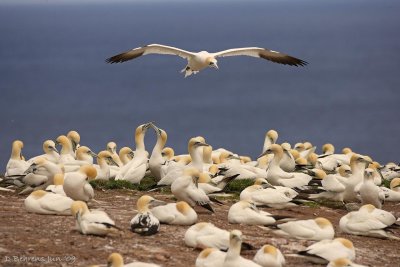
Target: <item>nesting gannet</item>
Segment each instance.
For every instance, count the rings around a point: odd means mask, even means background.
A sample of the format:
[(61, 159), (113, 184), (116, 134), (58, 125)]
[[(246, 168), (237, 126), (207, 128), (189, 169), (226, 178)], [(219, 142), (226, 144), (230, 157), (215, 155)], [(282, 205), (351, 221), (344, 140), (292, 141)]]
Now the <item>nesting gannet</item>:
[(395, 236), (385, 229), (390, 226), (396, 222), (396, 218), (388, 212), (376, 208), (372, 204), (368, 204), (361, 207), (358, 211), (354, 211), (350, 212), (341, 218), (339, 222), (340, 229), (345, 233), (357, 235), (391, 239), (400, 240), (400, 238)]
[(156, 180), (160, 180), (162, 177), (161, 170), (166, 161), (164, 159), (162, 155), (162, 150), (164, 147), (167, 141), (167, 134), (164, 130), (159, 128), (153, 124), (151, 124), (152, 127), (156, 133), (157, 137), (157, 141), (154, 147), (149, 160), (149, 168), (152, 174), (155, 178)]
[[(190, 247), (196, 248), (200, 248), (202, 249), (210, 247), (225, 251), (229, 248), (229, 232), (225, 230), (218, 228), (214, 224), (206, 222), (201, 222), (189, 227), (185, 233), (184, 240), (186, 245)], [(243, 248), (249, 249), (253, 247), (247, 243), (243, 243)]]
[(144, 138), (147, 131), (151, 125), (151, 123), (147, 123), (141, 125), (136, 128), (135, 133), (135, 145), (136, 143), (135, 157), (120, 169), (119, 173), (116, 176), (115, 180), (126, 180), (132, 183), (137, 184), (142, 180), (146, 173), (148, 161), (148, 154), (145, 149)]
[[(291, 238), (300, 239), (315, 240), (317, 241), (325, 239), (333, 239), (334, 235), (334, 229), (330, 221), (325, 218), (319, 217), (315, 219), (303, 220), (291, 221), (276, 225), (279, 230), (275, 230), (272, 232), (280, 236)], [(268, 229), (267, 227), (263, 229)]]
[(94, 210), (90, 211), (88, 208), (86, 203), (81, 201), (74, 201), (71, 206), (71, 213), (76, 220), (76, 224), (77, 230), (83, 234), (89, 234), (102, 236), (106, 235), (110, 233), (117, 233), (120, 229), (116, 226), (114, 221), (103, 211), (98, 210)]
[(66, 196), (55, 194), (51, 192), (47, 192), (42, 190), (36, 190), (29, 195), (24, 201), (25, 209), (29, 212), (40, 214), (48, 214), (65, 215), (69, 215), (71, 211), (70, 210), (71, 205), (74, 201), (72, 199)]
[(238, 230), (234, 230), (230, 232), (229, 250), (228, 248), (228, 250), (222, 266), (225, 267), (244, 267), (242, 266), (251, 267), (261, 267), (261, 265), (240, 256), (242, 240), (243, 236), (242, 237), (242, 232)]
[(205, 249), (201, 251), (196, 260), (195, 265), (197, 267), (221, 267), (223, 264), (226, 254), (226, 252), (223, 252), (215, 248), (205, 248)]
[(375, 206), (376, 208), (381, 209), (385, 196), (384, 192), (376, 185), (375, 186), (373, 175), (374, 170), (367, 168), (364, 175), (364, 180), (359, 189), (360, 196), (362, 204), (363, 205), (367, 204), (371, 204)]
[(148, 54), (162, 54), (175, 55), (183, 58), (188, 61), (187, 66), (181, 71), (185, 73), (185, 77), (195, 74), (203, 69), (210, 67), (218, 69), (216, 57), (237, 56), (246, 56), (262, 58), (276, 63), (294, 66), (305, 66), (307, 62), (285, 54), (275, 51), (262, 48), (254, 47), (238, 48), (230, 49), (214, 53), (210, 53), (206, 51), (196, 52), (191, 52), (174, 47), (157, 44), (152, 44), (136, 48), (131, 50), (111, 57), (105, 61), (109, 63), (121, 63)]
[(126, 264), (125, 265), (122, 256), (118, 253), (113, 253), (111, 254), (110, 254), (107, 260), (107, 267), (159, 267), (161, 266), (156, 264), (150, 263), (138, 262), (134, 262)]
[(78, 132), (74, 130), (72, 130), (67, 133), (67, 138), (69, 139), (72, 146), (72, 154), (79, 148), (80, 142), (80, 136)]
[(32, 163), (39, 157), (42, 157), (47, 158), (45, 159), (54, 163), (58, 163), (60, 159), (60, 155), (59, 155), (58, 151), (55, 146), (56, 146), (55, 142), (51, 140), (46, 140), (43, 144), (43, 151), (46, 153), (32, 158), (27, 161), (27, 162)]
[[(320, 174), (320, 176), (322, 179), (321, 183), (323, 188), (325, 191), (317, 194), (313, 194), (309, 195), (310, 200), (311, 199), (327, 199), (335, 201), (339, 201), (343, 202), (344, 192), (346, 188), (347, 178), (341, 175), (336, 174), (332, 174), (326, 175), (326, 173), (322, 170), (318, 170), (317, 168), (316, 172)], [(346, 171), (344, 166), (348, 165), (344, 165), (340, 167), (340, 172), (345, 173)], [(348, 174), (343, 174), (346, 175)]]
[(308, 184), (312, 177), (308, 175), (303, 173), (293, 172), (292, 173), (286, 172), (280, 167), (280, 162), (283, 156), (283, 150), (281, 146), (277, 144), (272, 144), (261, 156), (268, 154), (274, 154), (273, 158), (269, 165), (269, 168), (267, 172), (267, 180), (273, 185), (280, 185), (291, 188), (297, 187), (301, 187)]
[(213, 212), (214, 212), (210, 204), (210, 199), (205, 193), (205, 192), (200, 189), (195, 185), (197, 182), (199, 175), (199, 171), (195, 168), (187, 168), (184, 172), (183, 176), (176, 178), (171, 185), (171, 191), (177, 199), (187, 202), (191, 206), (199, 205)]
[(250, 225), (267, 225), (274, 224), (276, 221), (274, 217), (270, 213), (259, 210), (254, 204), (248, 201), (241, 200), (230, 207), (228, 214), (228, 222), (230, 223)]
[(75, 200), (88, 201), (94, 197), (94, 191), (92, 187), (88, 182), (88, 180), (93, 180), (97, 176), (97, 172), (94, 166), (85, 165), (80, 168), (77, 172), (72, 172), (65, 174), (64, 179), (64, 186), (63, 186), (65, 194)]
[(46, 190), (47, 192), (51, 192), (56, 194), (60, 194), (61, 195), (66, 196), (66, 195), (63, 189), (64, 179), (64, 174), (60, 173), (56, 174), (55, 173), (53, 180), (54, 184), (47, 186)]
[(271, 245), (265, 245), (259, 249), (253, 259), (253, 261), (260, 265), (264, 267), (282, 267), (285, 263), (285, 259), (283, 255), (279, 249)]
[(60, 158), (60, 163), (71, 163), (75, 161), (75, 157), (76, 157), (71, 140), (64, 135), (62, 135), (56, 138), (56, 144), (61, 145)]
[(127, 147), (124, 147), (120, 149), (119, 153), (119, 157), (122, 163), (122, 166), (125, 165), (134, 158), (134, 153), (131, 148)]
[(384, 192), (385, 196), (385, 201), (391, 201), (396, 202), (400, 201), (400, 178), (394, 178), (390, 183), (390, 189), (385, 187), (380, 187), (380, 189)]
[(54, 175), (64, 172), (63, 167), (59, 165), (47, 160), (43, 156), (36, 159), (26, 171), (26, 175), (23, 179), (24, 183), (30, 186), (36, 187), (45, 188), (49, 185), (54, 183), (53, 181)]
[(193, 208), (188, 204), (184, 201), (182, 201), (175, 203), (170, 203), (166, 205), (158, 206), (151, 209), (152, 214), (162, 223), (178, 225), (192, 225), (197, 222), (197, 214)]
[(346, 258), (339, 258), (329, 262), (327, 266), (328, 267), (369, 267), (365, 265), (356, 264), (350, 260)]
[(349, 259), (354, 261), (356, 253), (353, 243), (349, 240), (344, 238), (336, 238), (332, 240), (322, 240), (309, 246), (305, 250), (301, 251), (296, 254), (289, 254), (288, 256), (302, 257), (314, 263), (322, 264), (326, 264), (330, 261), (340, 258), (344, 258)]
[(235, 177), (228, 177), (224, 179), (223, 179), (218, 183), (214, 183), (211, 178), (209, 174), (204, 172), (199, 174), (198, 184), (198, 188), (199, 188), (204, 191), (207, 195), (210, 194), (220, 192), (227, 184), (238, 176), (238, 175), (233, 176)]
[(319, 155), (318, 158), (318, 163), (320, 167), (327, 171), (333, 171), (338, 165), (342, 165), (344, 164), (349, 165), (352, 154), (351, 150), (344, 149), (343, 154), (334, 154), (335, 150), (334, 146), (328, 143), (323, 145), (322, 150), (323, 148), (323, 154)]
[(147, 195), (143, 195), (138, 199), (137, 204), (138, 213), (131, 219), (130, 223), (131, 231), (137, 233), (141, 235), (152, 235), (158, 233), (160, 227), (160, 223), (158, 219), (153, 215), (149, 208), (150, 205), (160, 205), (165, 204), (165, 202), (157, 200), (152, 197)]
[(25, 171), (29, 168), (30, 164), (23, 159), (22, 153), (22, 149), (24, 145), (22, 141), (18, 140), (15, 140), (12, 145), (12, 149), (11, 156), (6, 166), (6, 170), (5, 177), (18, 176), (24, 175)]
[(124, 166), (118, 154), (117, 153), (117, 145), (116, 143), (111, 141), (107, 143), (106, 150), (112, 154), (112, 156), (113, 160), (117, 163), (118, 167)]
[(95, 179), (98, 180), (109, 180), (111, 177), (111, 170), (110, 165), (117, 166), (118, 164), (114, 161), (113, 156), (109, 151), (102, 151), (98, 153), (97, 157), (97, 161), (98, 165), (93, 165), (96, 167), (97, 175)]

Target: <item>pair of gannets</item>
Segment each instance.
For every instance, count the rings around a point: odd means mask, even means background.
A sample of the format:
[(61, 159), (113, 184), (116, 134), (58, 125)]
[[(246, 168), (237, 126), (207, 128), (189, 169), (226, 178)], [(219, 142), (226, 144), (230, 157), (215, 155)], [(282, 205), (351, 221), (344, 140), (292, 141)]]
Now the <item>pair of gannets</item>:
[(350, 212), (341, 218), (339, 222), (340, 229), (344, 232), (349, 234), (374, 237), (391, 239), (400, 240), (400, 238), (395, 236), (386, 229), (396, 223), (396, 217), (389, 212), (375, 208), (372, 204), (368, 204), (363, 206), (357, 211)]
[(217, 60), (218, 57), (236, 56), (246, 56), (262, 58), (280, 64), (296, 66), (305, 66), (307, 62), (297, 58), (275, 51), (257, 47), (234, 48), (214, 53), (210, 53), (206, 51), (196, 52), (191, 52), (174, 47), (158, 44), (150, 44), (145, 46), (136, 48), (131, 50), (111, 57), (105, 61), (109, 63), (119, 63), (140, 57), (140, 56), (150, 54), (160, 54), (175, 55), (185, 59), (188, 61), (187, 66), (181, 71), (185, 73), (185, 77), (192, 75), (208, 67), (218, 69)]
[(121, 230), (115, 224), (115, 223), (104, 211), (98, 210), (94, 210), (90, 211), (86, 203), (82, 201), (74, 201), (70, 207), (72, 216), (75, 218), (76, 224), (76, 228), (79, 232), (83, 234), (87, 234), (103, 236), (114, 233), (117, 233)]
[(63, 187), (65, 194), (75, 200), (80, 200), (86, 202), (90, 200), (94, 197), (94, 191), (92, 187), (88, 181), (93, 180), (97, 176), (97, 172), (94, 166), (86, 165), (81, 167), (78, 171), (74, 172), (66, 173), (64, 177), (64, 183)]
[(160, 229), (160, 223), (158, 219), (154, 216), (150, 210), (150, 205), (156, 206), (165, 204), (165, 202), (157, 200), (152, 197), (147, 195), (142, 195), (137, 201), (137, 207), (138, 213), (131, 219), (130, 224), (131, 231), (137, 233), (141, 235), (152, 235), (158, 233)]
[(71, 211), (70, 208), (74, 200), (66, 196), (49, 192), (42, 190), (36, 190), (29, 195), (24, 201), (25, 209), (29, 212), (40, 214), (70, 215)]
[[(291, 221), (280, 224), (276, 226), (279, 230), (273, 230), (272, 232), (277, 235), (284, 237), (298, 239), (314, 240), (317, 241), (327, 239), (333, 239), (335, 232), (332, 223), (326, 218), (319, 217), (315, 219), (303, 220)], [(271, 229), (266, 227), (261, 227), (261, 228), (271, 232)]]

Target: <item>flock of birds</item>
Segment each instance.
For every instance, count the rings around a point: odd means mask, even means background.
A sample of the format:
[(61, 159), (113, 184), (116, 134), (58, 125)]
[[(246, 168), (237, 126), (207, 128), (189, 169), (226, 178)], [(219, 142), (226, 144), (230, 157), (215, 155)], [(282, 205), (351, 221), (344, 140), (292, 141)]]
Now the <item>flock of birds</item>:
[[(54, 141), (48, 140), (43, 143), (44, 154), (27, 160), (22, 156), (23, 142), (19, 140), (13, 141), (11, 157), (6, 167), (5, 176), (0, 183), (0, 190), (9, 191), (20, 188), (20, 194), (29, 194), (24, 203), (26, 211), (39, 214), (72, 215), (76, 223), (76, 227), (82, 234), (104, 236), (123, 232), (103, 210), (89, 210), (90, 202), (94, 200), (95, 192), (88, 181), (95, 180), (124, 180), (138, 185), (147, 174), (158, 182), (152, 190), (169, 186), (178, 203), (167, 203), (144, 194), (137, 201), (137, 213), (130, 222), (131, 230), (140, 235), (153, 235), (159, 232), (160, 224), (180, 225), (189, 226), (184, 237), (186, 246), (203, 249), (195, 262), (197, 267), (215, 266), (232, 267), (254, 266), (279, 267), (285, 265), (285, 257), (302, 257), (314, 262), (332, 267), (363, 266), (355, 263), (355, 248), (350, 240), (335, 236), (334, 227), (328, 219), (322, 217), (304, 220), (283, 216), (277, 216), (259, 209), (265, 206), (280, 209), (295, 206), (299, 203), (319, 199), (327, 199), (341, 203), (351, 211), (340, 219), (339, 227), (341, 231), (348, 234), (400, 240), (389, 229), (400, 225), (400, 220), (391, 213), (382, 209), (383, 201), (400, 201), (400, 167), (394, 163), (382, 165), (372, 160), (369, 156), (357, 154), (349, 148), (343, 149), (342, 153), (336, 153), (332, 144), (324, 144), (322, 154), (315, 154), (316, 148), (310, 142), (298, 143), (293, 146), (288, 143), (277, 144), (278, 134), (274, 129), (266, 133), (262, 154), (255, 160), (221, 148), (215, 150), (200, 136), (191, 138), (188, 143), (188, 154), (175, 155), (172, 148), (166, 147), (167, 133), (151, 122), (138, 126), (135, 132), (135, 150), (125, 147), (118, 151), (115, 142), (109, 142), (105, 150), (96, 154), (88, 147), (80, 144), (80, 136), (75, 130), (60, 136)], [(284, 256), (278, 248), (268, 244), (259, 249), (252, 260), (241, 257), (241, 249), (251, 248), (239, 230), (228, 231), (217, 227), (209, 222), (198, 222), (198, 217), (194, 208), (198, 206), (214, 212), (213, 205), (225, 204), (217, 199), (218, 194), (224, 193), (228, 184), (238, 179), (254, 179), (254, 184), (244, 189), (240, 194), (240, 199), (230, 207), (227, 220), (232, 224), (255, 225), (276, 235), (291, 239), (312, 240), (316, 242), (302, 251)], [(124, 265), (122, 255), (113, 252), (108, 259), (108, 266), (159, 266), (155, 264), (136, 262)], [(145, 133), (152, 128), (158, 137), (151, 154), (146, 151), (144, 141)], [(384, 181), (390, 181), (390, 188), (381, 186)], [(58, 152), (57, 145), (62, 147)]]

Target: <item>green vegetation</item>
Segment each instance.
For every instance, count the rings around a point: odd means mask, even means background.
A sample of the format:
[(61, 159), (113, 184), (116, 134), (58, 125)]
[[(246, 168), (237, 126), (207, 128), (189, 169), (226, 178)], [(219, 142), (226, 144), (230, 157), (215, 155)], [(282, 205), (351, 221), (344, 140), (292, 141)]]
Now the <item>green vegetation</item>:
[[(90, 181), (90, 183), (94, 189), (102, 189), (106, 190), (115, 189), (126, 189), (130, 190), (147, 191), (152, 189), (155, 187), (156, 183), (155, 179), (152, 177), (145, 177), (141, 180), (141, 184), (132, 184), (131, 182), (123, 180), (111, 180), (107, 181), (103, 180), (96, 180)], [(161, 191), (166, 193), (171, 191), (167, 188), (162, 188)]]
[(241, 191), (247, 187), (252, 185), (254, 184), (254, 180), (248, 179), (241, 179), (239, 180), (235, 180), (228, 184), (225, 189), (224, 191), (229, 192), (236, 192), (240, 194)]

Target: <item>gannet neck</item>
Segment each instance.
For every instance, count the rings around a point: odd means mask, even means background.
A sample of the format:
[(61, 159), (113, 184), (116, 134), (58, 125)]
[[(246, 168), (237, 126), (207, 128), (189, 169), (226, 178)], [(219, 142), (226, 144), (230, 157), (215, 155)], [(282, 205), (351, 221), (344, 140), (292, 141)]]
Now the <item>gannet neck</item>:
[(20, 160), (21, 158), (21, 151), (23, 147), (23, 142), (19, 140), (15, 140), (12, 145), (12, 149), (11, 158), (15, 160)]
[(167, 135), (165, 131), (161, 129), (158, 128), (159, 132), (157, 135), (157, 141), (153, 149), (152, 155), (154, 153), (161, 155), (163, 149), (167, 141)]
[(153, 198), (147, 195), (144, 195), (140, 197), (137, 202), (137, 207), (138, 211), (144, 213), (149, 211), (149, 204), (153, 199)]
[(211, 164), (213, 163), (212, 158), (212, 146), (204, 146), (203, 149), (203, 162), (207, 164)]
[(70, 154), (73, 152), (72, 145), (70, 141), (65, 135), (62, 135), (57, 138), (57, 142), (62, 146), (60, 153), (61, 154), (63, 155)]
[(230, 234), (230, 237), (229, 248), (226, 255), (226, 259), (231, 260), (233, 260), (240, 257), (242, 239), (242, 235), (241, 231), (237, 230), (233, 230)]
[(145, 134), (147, 129), (145, 125), (141, 125), (136, 129), (135, 134), (135, 139), (136, 151), (140, 151), (143, 152), (145, 151), (145, 147), (144, 140)]

